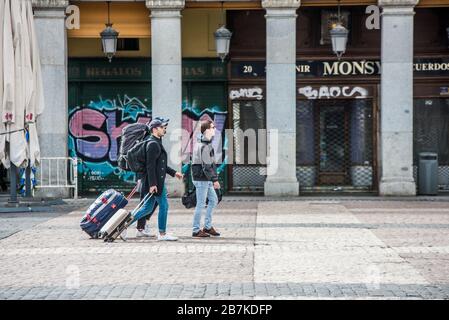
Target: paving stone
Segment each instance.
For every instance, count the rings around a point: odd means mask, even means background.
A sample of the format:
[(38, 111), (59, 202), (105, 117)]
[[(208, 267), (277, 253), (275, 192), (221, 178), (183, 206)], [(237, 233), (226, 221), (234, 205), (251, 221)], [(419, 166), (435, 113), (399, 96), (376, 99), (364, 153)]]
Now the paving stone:
[[(126, 243), (119, 240), (112, 244), (90, 239), (79, 230), (79, 220), (84, 211), (77, 210), (68, 214), (49, 215), (44, 219), (31, 221), (17, 232), (0, 240), (0, 299), (205, 299), (217, 299), (266, 297), (281, 298), (374, 298), (449, 299), (449, 211), (447, 202), (371, 201), (339, 200), (334, 202), (314, 200), (269, 201), (263, 198), (248, 198), (235, 201), (223, 200), (214, 216), (214, 224), (223, 232), (220, 238), (199, 240), (191, 238), (191, 211), (185, 210), (177, 200), (170, 199), (169, 231), (181, 238), (175, 243), (163, 243), (148, 239), (137, 239), (131, 237)], [(82, 287), (75, 290), (65, 285), (77, 280)], [(149, 221), (153, 229), (158, 222), (156, 217)], [(137, 204), (134, 199), (129, 206)]]

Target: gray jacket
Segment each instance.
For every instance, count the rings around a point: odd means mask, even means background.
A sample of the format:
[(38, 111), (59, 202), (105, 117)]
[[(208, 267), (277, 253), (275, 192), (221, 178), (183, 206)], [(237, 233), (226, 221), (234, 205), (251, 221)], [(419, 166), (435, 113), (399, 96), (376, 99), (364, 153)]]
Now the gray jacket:
[(192, 179), (195, 181), (210, 181), (214, 182), (218, 181), (217, 167), (216, 164), (214, 150), (212, 146), (211, 141), (207, 140), (202, 135), (198, 138), (198, 142), (195, 146), (192, 156), (192, 164), (191, 168), (192, 172)]

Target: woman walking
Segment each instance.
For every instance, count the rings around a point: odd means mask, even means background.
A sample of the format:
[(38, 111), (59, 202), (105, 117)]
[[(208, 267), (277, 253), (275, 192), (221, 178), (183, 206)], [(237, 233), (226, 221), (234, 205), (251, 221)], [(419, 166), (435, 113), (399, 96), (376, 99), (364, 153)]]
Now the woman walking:
[[(215, 134), (215, 126), (212, 120), (201, 121), (201, 134), (195, 147), (192, 160), (192, 175), (193, 183), (196, 188), (196, 195), (197, 201), (193, 221), (193, 231), (192, 236), (201, 238), (221, 235), (217, 232), (212, 225), (212, 217), (213, 211), (218, 203), (218, 198), (215, 190), (220, 189), (214, 152), (211, 142)], [(204, 228), (200, 229), (200, 222), (203, 210), (206, 206), (206, 198), (208, 201), (204, 223)]]

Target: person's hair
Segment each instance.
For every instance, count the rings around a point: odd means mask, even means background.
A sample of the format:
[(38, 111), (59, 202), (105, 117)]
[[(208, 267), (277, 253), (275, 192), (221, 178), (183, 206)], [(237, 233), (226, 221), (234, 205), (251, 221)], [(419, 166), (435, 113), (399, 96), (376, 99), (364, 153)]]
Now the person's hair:
[(201, 121), (201, 134), (205, 134), (203, 133), (208, 129), (210, 129), (211, 125), (214, 122), (210, 120), (203, 120), (205, 121)]

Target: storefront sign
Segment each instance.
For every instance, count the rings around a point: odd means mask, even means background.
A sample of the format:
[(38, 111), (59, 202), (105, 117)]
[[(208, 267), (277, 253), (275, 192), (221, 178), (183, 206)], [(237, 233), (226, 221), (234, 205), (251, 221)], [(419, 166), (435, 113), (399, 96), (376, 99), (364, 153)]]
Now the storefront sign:
[[(94, 59), (70, 59), (68, 68), (69, 72), (69, 81), (144, 81), (151, 82), (151, 59), (143, 58), (117, 58), (111, 63), (104, 59), (92, 58)], [(183, 81), (210, 80), (224, 81), (227, 79), (226, 66), (219, 61), (209, 59), (205, 60), (183, 60), (182, 65), (182, 75)]]
[(414, 72), (415, 76), (449, 76), (449, 59), (445, 58), (434, 58), (430, 59), (414, 59)]
[[(319, 60), (297, 60), (296, 67), (297, 78), (320, 77), (324, 78), (339, 77), (355, 77), (378, 76), (381, 74), (381, 62), (378, 60), (349, 60), (345, 61)], [(449, 76), (449, 59), (445, 58), (427, 58), (425, 59), (415, 59), (414, 66), (413, 64), (415, 76)], [(265, 78), (266, 74), (266, 67), (264, 61), (239, 61), (233, 63), (231, 67), (231, 74), (233, 78)]]
[[(320, 77), (343, 76), (366, 76), (379, 75), (381, 71), (381, 66), (379, 61), (324, 61), (320, 62), (313, 62), (309, 64), (315, 67), (315, 74)], [(301, 76), (305, 76), (310, 75), (305, 73), (297, 73)]]
[(264, 98), (263, 93), (263, 89), (258, 87), (253, 87), (255, 88), (244, 88), (234, 89), (230, 90), (229, 96), (230, 100), (245, 99), (250, 99), (261, 100)]
[(303, 97), (310, 100), (320, 99), (347, 98), (363, 99), (368, 97), (369, 93), (368, 89), (362, 87), (356, 86), (320, 86), (318, 87), (306, 86), (298, 89), (298, 93)]
[(147, 81), (151, 81), (151, 61), (148, 59), (139, 58), (129, 59), (114, 59), (112, 63), (110, 63), (105, 59), (100, 58), (84, 59), (78, 59), (69, 59), (68, 71), (69, 81)]
[(226, 80), (226, 72), (225, 65), (220, 62), (212, 61), (183, 61), (182, 70), (182, 76), (184, 81), (197, 80), (209, 80), (207, 79)]
[[(379, 75), (381, 70), (379, 61), (314, 61), (298, 60), (296, 64), (296, 72), (298, 77), (326, 77), (349, 76), (366, 76)], [(266, 75), (266, 69), (265, 62), (261, 61), (255, 62), (239, 62), (233, 63), (231, 70), (232, 76), (236, 78), (264, 78)]]
[(142, 69), (138, 67), (87, 67), (85, 75), (89, 78), (110, 77), (141, 77), (143, 73)]
[(297, 77), (327, 77), (350, 76), (368, 76), (379, 75), (381, 71), (380, 61), (306, 61), (299, 60), (296, 64)]

